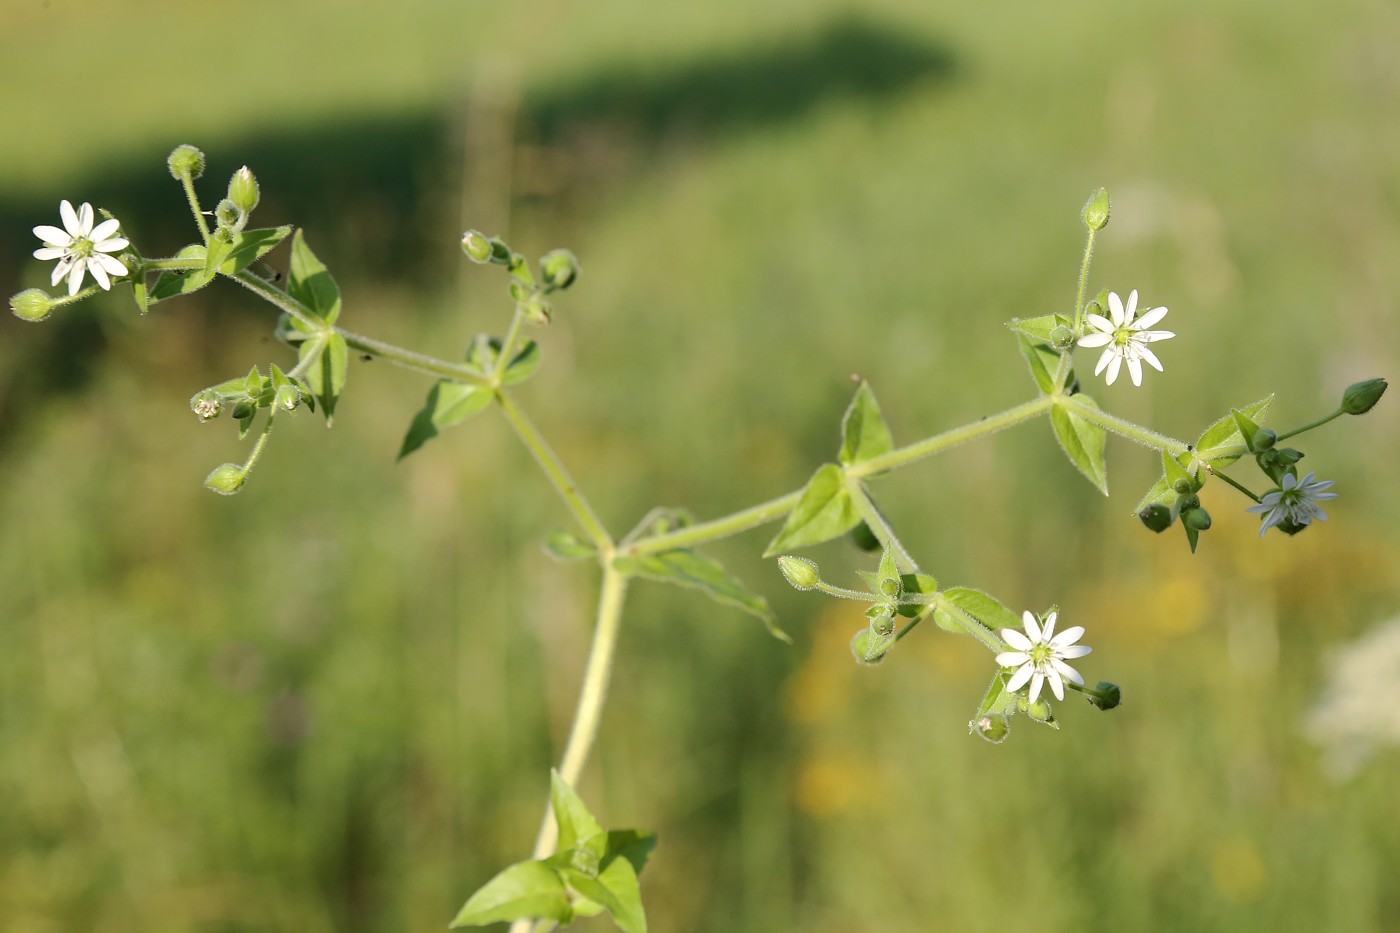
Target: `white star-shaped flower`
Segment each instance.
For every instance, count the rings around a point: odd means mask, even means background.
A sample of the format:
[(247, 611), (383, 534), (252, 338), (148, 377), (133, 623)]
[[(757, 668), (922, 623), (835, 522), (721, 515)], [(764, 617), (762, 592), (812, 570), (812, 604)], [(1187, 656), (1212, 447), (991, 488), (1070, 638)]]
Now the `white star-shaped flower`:
[(1122, 364), (1126, 361), (1134, 386), (1141, 386), (1143, 359), (1160, 372), (1164, 370), (1157, 357), (1145, 344), (1174, 337), (1174, 332), (1147, 329), (1161, 320), (1168, 312), (1167, 307), (1158, 307), (1147, 311), (1135, 319), (1138, 294), (1134, 289), (1129, 295), (1126, 307), (1116, 293), (1110, 291), (1108, 298), (1111, 320), (1097, 314), (1088, 314), (1086, 321), (1092, 331), (1079, 338), (1078, 345), (1089, 348), (1105, 347), (1093, 372), (1097, 376), (1107, 368), (1106, 383), (1110, 385), (1116, 380)]
[(1033, 613), (1027, 611), (1023, 613), (1024, 633), (1010, 628), (1000, 629), (1000, 636), (1013, 650), (998, 654), (995, 659), (1000, 666), (1018, 668), (1006, 685), (1007, 691), (1016, 692), (1029, 681), (1029, 701), (1035, 703), (1047, 679), (1056, 700), (1064, 700), (1063, 680), (1083, 685), (1083, 676), (1063, 661), (1085, 656), (1093, 650), (1089, 647), (1075, 644), (1085, 632), (1083, 626), (1073, 626), (1055, 636), (1054, 631), (1058, 613), (1052, 611), (1041, 626)]
[(57, 285), (66, 275), (70, 297), (78, 292), (85, 273), (89, 273), (103, 290), (110, 290), (110, 278), (124, 276), (130, 270), (119, 260), (109, 254), (129, 246), (128, 239), (115, 236), (121, 223), (113, 218), (94, 226), (94, 213), (91, 204), (84, 202), (76, 212), (71, 203), (64, 199), (59, 206), (64, 229), (43, 224), (32, 230), (46, 245), (32, 253), (39, 260), (59, 260), (51, 276), (51, 285)]
[(1327, 515), (1316, 502), (1336, 498), (1336, 493), (1325, 491), (1334, 485), (1334, 481), (1315, 481), (1315, 472), (1309, 472), (1300, 481), (1294, 473), (1285, 474), (1282, 479), (1281, 487), (1265, 494), (1259, 503), (1248, 507), (1247, 512), (1259, 514), (1266, 513), (1260, 531), (1261, 538), (1269, 528), (1286, 521), (1299, 526), (1310, 524), (1314, 520), (1326, 521)]

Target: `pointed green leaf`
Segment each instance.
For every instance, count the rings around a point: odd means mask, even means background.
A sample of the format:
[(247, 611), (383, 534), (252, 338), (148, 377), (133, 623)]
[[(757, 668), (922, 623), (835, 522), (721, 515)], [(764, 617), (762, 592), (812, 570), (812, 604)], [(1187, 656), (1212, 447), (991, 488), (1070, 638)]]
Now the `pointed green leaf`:
[(492, 923), (527, 918), (551, 919), (563, 923), (569, 922), (573, 915), (567, 890), (563, 881), (555, 870), (538, 861), (524, 861), (506, 868), (471, 896), (451, 923), (451, 927), (482, 926)]
[(1159, 478), (1147, 491), (1134, 509), (1135, 514), (1153, 504), (1162, 504), (1170, 507), (1176, 502), (1177, 494), (1164, 476)]
[(842, 442), (839, 458), (841, 464), (850, 465), (868, 460), (886, 453), (893, 449), (892, 435), (883, 419), (878, 403), (867, 381), (862, 381), (844, 415), (842, 422)]
[[(1058, 403), (1050, 410), (1051, 421), (1057, 440), (1069, 459), (1104, 495), (1108, 494), (1104, 456), (1106, 437), (1104, 429), (1088, 421)], [(1085, 396), (1078, 396), (1084, 403), (1097, 408), (1097, 403)]]
[(254, 261), (262, 257), (281, 242), (292, 230), (291, 225), (274, 228), (262, 228), (244, 231), (233, 236), (230, 252), (219, 267), (219, 271), (226, 274), (232, 274), (243, 270)]
[(219, 271), (219, 266), (233, 253), (234, 245), (231, 237), (227, 240), (222, 240), (218, 234), (210, 237), (206, 247), (206, 252), (204, 272), (211, 277)]
[(402, 459), (447, 428), (463, 422), (488, 407), (494, 396), (489, 388), (445, 380), (440, 380), (430, 389), (424, 406), (415, 416), (402, 443), (398, 458)]
[(657, 837), (655, 833), (637, 830), (614, 830), (607, 833), (607, 843), (603, 863), (607, 866), (613, 859), (620, 858), (627, 860), (633, 867), (636, 873), (640, 874), (657, 842)]
[(146, 276), (143, 272), (142, 274), (135, 275), (129, 280), (133, 291), (133, 297), (142, 315), (148, 312), (150, 304), (150, 298)]
[(519, 383), (529, 378), (538, 368), (540, 361), (540, 348), (536, 341), (530, 340), (515, 356), (507, 366), (501, 378), (503, 385), (511, 385)]
[(1199, 535), (1199, 531), (1183, 520), (1182, 525), (1188, 540), (1191, 552), (1194, 554), (1197, 548)]
[(1242, 438), (1246, 445), (1252, 448), (1254, 443), (1254, 438), (1259, 428), (1258, 424), (1237, 409), (1232, 409), (1231, 414)]
[[(582, 840), (588, 840), (602, 833), (602, 828), (572, 788), (555, 769), (551, 769), (551, 804), (559, 828), (558, 851), (563, 852), (573, 848)], [(600, 841), (598, 848), (600, 857), (606, 843), (605, 839)]]
[(314, 356), (314, 360), (306, 370), (306, 379), (316, 400), (320, 402), (328, 427), (333, 421), (334, 410), (345, 384), (348, 361), (348, 349), (344, 337), (338, 333), (333, 332), (314, 337), (300, 344), (298, 349), (299, 361)]
[[(545, 553), (556, 560), (563, 561), (569, 561), (593, 558), (597, 552), (593, 545), (583, 541), (573, 534), (562, 529), (556, 529), (550, 533), (543, 546)], [(408, 443), (407, 438), (405, 442), (406, 448)]]
[[(1214, 467), (1222, 467), (1231, 464), (1245, 452), (1237, 449), (1228, 454), (1220, 453), (1233, 448), (1244, 448), (1245, 442), (1232, 410), (1229, 414), (1216, 421), (1203, 432), (1194, 446), (1197, 457), (1208, 462)], [(1262, 425), (1274, 398), (1272, 394), (1237, 410), (1256, 425)]]
[(617, 557), (614, 562), (614, 568), (623, 573), (700, 590), (717, 602), (740, 609), (762, 620), (771, 634), (783, 641), (792, 641), (777, 625), (771, 609), (765, 599), (750, 592), (739, 579), (729, 574), (717, 560), (687, 549), (675, 549), (649, 554)]
[(1000, 670), (995, 674), (983, 699), (978, 708), (977, 717), (999, 714), (1009, 714), (1015, 711), (1016, 703), (1016, 695), (1007, 691), (1005, 687), (1011, 673), (1010, 669)]
[[(1195, 479), (1178, 458), (1174, 457), (1166, 451), (1162, 451), (1161, 456), (1164, 469), (1164, 476), (1167, 487), (1174, 490), (1175, 484), (1182, 479), (1195, 484)], [(1182, 455), (1188, 457), (1190, 455)]]
[(616, 858), (604, 866), (595, 879), (573, 869), (565, 869), (562, 873), (567, 883), (585, 897), (603, 906), (623, 933), (646, 933), (647, 925), (642, 903), (637, 874), (632, 864), (625, 858)]
[(878, 569), (878, 588), (876, 592), (889, 597), (897, 596), (898, 592), (884, 592), (885, 588), (898, 589), (897, 583), (901, 577), (891, 548), (886, 548), (882, 556)]
[(1023, 335), (1018, 335), (1018, 344), (1034, 380), (1043, 394), (1050, 394), (1056, 390), (1055, 380), (1060, 354), (1048, 345), (1033, 341)]
[(789, 515), (782, 529), (766, 549), (764, 556), (771, 557), (781, 552), (824, 542), (845, 533), (861, 521), (861, 516), (846, 488), (842, 469), (835, 464), (825, 464), (815, 472), (804, 489), (798, 504)]
[(987, 593), (966, 587), (953, 587), (942, 591), (942, 596), (993, 632), (1003, 628), (1019, 629), (1021, 625), (1021, 618)]
[(302, 230), (298, 229), (293, 238), (288, 289), (288, 293), (327, 325), (333, 325), (338, 317), (341, 309), (341, 297), (337, 286), (326, 267), (315, 255), (307, 244)]
[(1050, 333), (1057, 326), (1070, 326), (1071, 322), (1067, 316), (1057, 313), (1030, 318), (1018, 318), (1007, 322), (1006, 326), (1020, 334), (1047, 344), (1050, 342)]
[[(160, 275), (150, 293), (150, 304), (178, 295), (191, 293), (207, 285), (214, 278), (214, 272), (199, 268), (179, 273), (165, 272)], [(203, 245), (192, 244), (182, 248), (174, 258), (198, 261), (202, 266), (208, 253)]]

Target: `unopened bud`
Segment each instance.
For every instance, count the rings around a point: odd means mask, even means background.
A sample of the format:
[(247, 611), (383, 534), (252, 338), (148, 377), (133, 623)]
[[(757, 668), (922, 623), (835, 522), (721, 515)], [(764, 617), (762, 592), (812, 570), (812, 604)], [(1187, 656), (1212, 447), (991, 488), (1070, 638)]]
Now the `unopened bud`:
[(560, 289), (568, 288), (576, 279), (579, 271), (578, 261), (568, 249), (555, 249), (540, 259), (539, 266), (542, 279), (547, 286)]
[(1107, 190), (1101, 187), (1091, 194), (1082, 211), (1082, 219), (1088, 229), (1096, 231), (1105, 227), (1109, 220), (1110, 212), (1110, 200)]
[(1256, 452), (1268, 450), (1274, 446), (1277, 440), (1277, 433), (1271, 428), (1263, 427), (1258, 430), (1255, 435), (1253, 441), (1253, 448)]
[(472, 261), (481, 264), (490, 263), (492, 256), (492, 241), (483, 234), (475, 230), (468, 230), (462, 235), (461, 245), (464, 252)]
[(295, 385), (288, 384), (279, 387), (275, 392), (273, 404), (275, 408), (291, 412), (296, 410), (301, 401), (301, 393)]
[(1173, 490), (1180, 495), (1185, 495), (1193, 492), (1193, 485), (1190, 479), (1182, 477), (1176, 480), (1172, 485)]
[(1198, 507), (1181, 512), (1181, 519), (1186, 526), (1197, 531), (1205, 531), (1211, 527), (1211, 517), (1205, 509)]
[(224, 198), (216, 207), (214, 213), (218, 231), (222, 231), (228, 234), (235, 234), (241, 232), (247, 221), (247, 215), (232, 199)]
[(1047, 699), (1037, 699), (1036, 701), (1027, 703), (1025, 711), (1032, 720), (1049, 725), (1056, 726), (1052, 709)]
[(786, 555), (778, 558), (778, 566), (788, 583), (798, 590), (809, 590), (815, 588), (820, 583), (819, 566), (807, 558)]
[(1153, 503), (1141, 510), (1138, 515), (1145, 527), (1156, 533), (1160, 533), (1170, 527), (1173, 521), (1171, 509), (1166, 505), (1159, 503)]
[(1051, 329), (1049, 336), (1050, 344), (1054, 349), (1062, 351), (1069, 349), (1074, 344), (1074, 335), (1072, 330), (1068, 326), (1062, 325), (1058, 325)]
[(1342, 403), (1342, 410), (1348, 414), (1359, 415), (1368, 412), (1379, 400), (1384, 393), (1388, 385), (1386, 380), (1381, 377), (1350, 385), (1345, 391)]
[(233, 495), (239, 491), (246, 479), (246, 472), (241, 465), (230, 463), (224, 463), (211, 472), (205, 480), (204, 485), (213, 491), (222, 495)]
[(260, 198), (260, 192), (258, 184), (251, 170), (245, 165), (235, 172), (230, 181), (228, 189), (228, 198), (245, 214), (252, 212), (259, 202)]
[(530, 323), (542, 325), (550, 323), (552, 315), (552, 304), (540, 294), (536, 293), (529, 296), (517, 305)]
[(173, 150), (168, 157), (167, 164), (172, 176), (177, 179), (189, 178), (193, 179), (201, 176), (205, 167), (205, 155), (198, 149), (189, 145), (180, 145)]
[(984, 739), (994, 744), (1000, 744), (1005, 740), (1009, 733), (1010, 726), (1008, 717), (1004, 714), (986, 714), (969, 722), (969, 731), (974, 732)]
[(888, 636), (893, 634), (895, 627), (894, 619), (887, 607), (871, 619), (870, 628), (875, 635), (883, 637)]
[(211, 389), (205, 389), (191, 398), (190, 405), (193, 412), (198, 416), (200, 420), (206, 422), (218, 417), (223, 408), (223, 399), (219, 393)]
[(851, 650), (857, 662), (863, 665), (874, 665), (880, 663), (894, 641), (893, 635), (883, 636), (877, 634), (869, 628), (864, 628), (855, 635), (851, 642)]
[(54, 304), (53, 298), (43, 290), (35, 288), (31, 288), (18, 293), (10, 298), (10, 308), (15, 315), (23, 320), (34, 322), (42, 321), (51, 315)]
[(1121, 690), (1117, 685), (1106, 681), (1100, 681), (1088, 696), (1089, 702), (1100, 710), (1109, 710), (1117, 707), (1121, 702)]

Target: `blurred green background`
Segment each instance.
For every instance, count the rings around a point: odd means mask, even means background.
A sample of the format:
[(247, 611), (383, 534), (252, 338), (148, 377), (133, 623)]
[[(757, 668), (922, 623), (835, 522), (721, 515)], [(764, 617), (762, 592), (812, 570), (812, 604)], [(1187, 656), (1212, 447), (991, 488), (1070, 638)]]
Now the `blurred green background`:
[[(146, 253), (174, 251), (193, 231), (164, 156), (181, 141), (208, 152), (207, 201), (246, 162), (264, 183), (259, 222), (298, 224), (343, 285), (346, 327), (450, 357), (508, 318), (502, 275), (465, 264), (456, 240), (467, 225), (505, 234), (529, 255), (570, 245), (585, 268), (543, 339), (546, 366), (519, 394), (617, 534), (658, 503), (715, 516), (794, 489), (833, 451), (852, 372), (870, 378), (900, 443), (1023, 401), (1033, 390), (1002, 321), (1069, 307), (1082, 243), (1077, 210), (1095, 185), (1115, 197), (1092, 282), (1171, 307), (1165, 374), (1090, 390), (1109, 408), (1187, 439), (1229, 408), (1277, 391), (1274, 423), (1293, 426), (1331, 409), (1349, 381), (1397, 374), (1400, 279), (1400, 10), (1383, 0), (1002, 4), (784, 2), (247, 3), (216, 8), (164, 0), (0, 2), (0, 277), (9, 293), (48, 281), (31, 233), (64, 197), (110, 208)], [(198, 388), (291, 356), (270, 338), (272, 315), (226, 283), (140, 318), (121, 288), (35, 326), (0, 319), (0, 925), (7, 931), (441, 930), (472, 889), (529, 850), (586, 651), (595, 574), (545, 559), (538, 544), (567, 518), (500, 419), (482, 416), (397, 465), (393, 456), (428, 382), (382, 363), (355, 363), (334, 431), (307, 414), (282, 427), (243, 495), (223, 500), (200, 488), (208, 469), (245, 455), (227, 420), (200, 427), (185, 405)], [(1080, 670), (1123, 685), (1125, 706), (1109, 715), (1067, 701), (1059, 734), (1020, 721), (1000, 748), (965, 734), (992, 667), (981, 647), (928, 627), (876, 669), (855, 668), (847, 648), (861, 608), (790, 591), (760, 553), (771, 527), (711, 549), (773, 603), (796, 645), (776, 644), (752, 620), (684, 592), (638, 583), (629, 604), (610, 706), (581, 790), (607, 825), (655, 828), (661, 840), (642, 885), (656, 931), (1400, 930), (1400, 829), (1392, 747), (1344, 781), (1301, 727), (1325, 687), (1328, 654), (1400, 610), (1399, 400), (1390, 398), (1365, 419), (1334, 423), (1304, 438), (1305, 466), (1337, 481), (1332, 520), (1293, 539), (1258, 536), (1242, 499), (1217, 484), (1204, 497), (1217, 522), (1193, 558), (1177, 532), (1154, 538), (1129, 513), (1156, 470), (1152, 454), (1111, 439), (1107, 502), (1071, 470), (1041, 422), (897, 473), (875, 489), (915, 554), (943, 581), (987, 588), (1017, 610), (1057, 603), (1095, 649)], [(869, 562), (843, 542), (812, 553), (838, 582)]]

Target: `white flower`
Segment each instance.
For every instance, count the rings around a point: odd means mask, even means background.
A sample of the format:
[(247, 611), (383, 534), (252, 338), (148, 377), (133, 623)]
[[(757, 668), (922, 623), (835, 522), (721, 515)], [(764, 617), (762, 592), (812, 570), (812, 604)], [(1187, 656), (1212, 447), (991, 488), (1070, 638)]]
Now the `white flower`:
[(110, 288), (110, 278), (128, 275), (128, 268), (115, 257), (106, 254), (124, 249), (130, 243), (127, 239), (115, 236), (120, 225), (117, 219), (108, 219), (94, 227), (94, 214), (91, 205), (85, 202), (76, 212), (69, 201), (63, 200), (59, 206), (64, 229), (46, 225), (36, 226), (33, 231), (46, 245), (32, 253), (39, 260), (59, 259), (51, 278), (51, 284), (56, 285), (67, 276), (69, 296), (77, 293), (85, 273), (90, 273), (99, 286), (105, 290)]
[(1041, 627), (1033, 613), (1027, 611), (1023, 613), (1024, 633), (1008, 628), (1000, 629), (1000, 637), (1014, 650), (997, 654), (996, 661), (1002, 667), (1019, 667), (1006, 684), (1006, 689), (1014, 693), (1030, 681), (1029, 701), (1035, 703), (1043, 685), (1047, 679), (1057, 700), (1064, 699), (1063, 679), (1081, 685), (1085, 682), (1081, 675), (1063, 661), (1085, 656), (1093, 651), (1090, 647), (1075, 645), (1085, 632), (1083, 626), (1073, 626), (1054, 636), (1054, 630), (1058, 612), (1049, 613)]
[(1158, 307), (1145, 312), (1135, 320), (1138, 292), (1134, 290), (1129, 294), (1126, 309), (1116, 292), (1109, 292), (1108, 299), (1111, 320), (1097, 314), (1089, 314), (1086, 320), (1093, 332), (1085, 334), (1077, 341), (1080, 346), (1091, 348), (1105, 347), (1093, 372), (1097, 376), (1107, 368), (1106, 383), (1110, 385), (1116, 380), (1122, 363), (1126, 361), (1134, 386), (1140, 386), (1142, 377), (1141, 361), (1145, 360), (1159, 372), (1163, 370), (1161, 363), (1146, 343), (1175, 337), (1173, 332), (1147, 329), (1161, 320), (1168, 312), (1167, 307)]
[(1246, 509), (1251, 513), (1266, 513), (1260, 531), (1261, 538), (1269, 528), (1286, 521), (1299, 526), (1304, 526), (1315, 520), (1327, 520), (1327, 515), (1316, 501), (1336, 498), (1338, 494), (1327, 491), (1335, 481), (1315, 481), (1315, 472), (1309, 472), (1300, 481), (1293, 472), (1283, 475), (1281, 487), (1265, 494), (1259, 503)]

